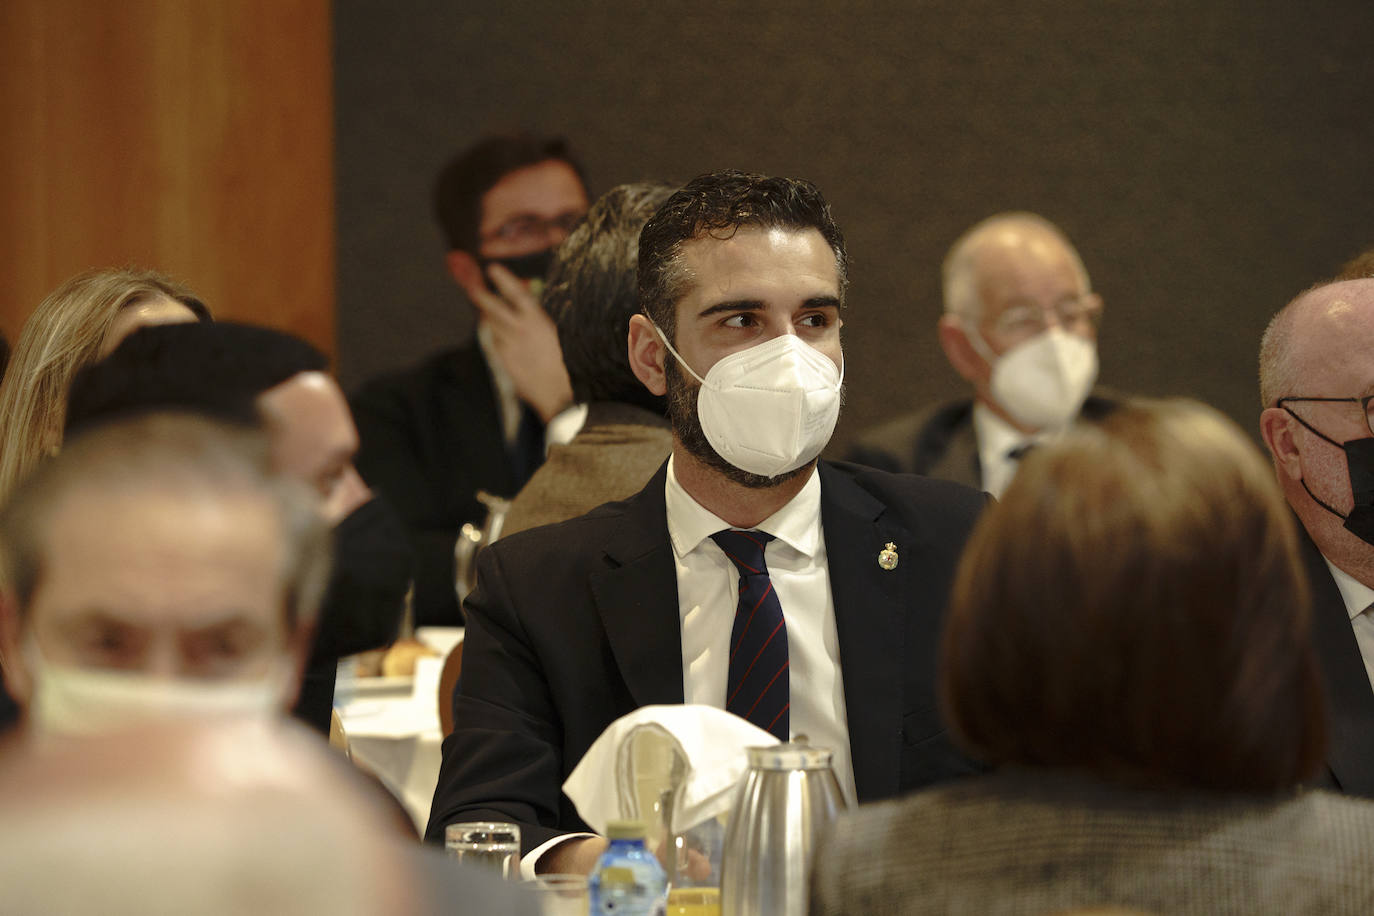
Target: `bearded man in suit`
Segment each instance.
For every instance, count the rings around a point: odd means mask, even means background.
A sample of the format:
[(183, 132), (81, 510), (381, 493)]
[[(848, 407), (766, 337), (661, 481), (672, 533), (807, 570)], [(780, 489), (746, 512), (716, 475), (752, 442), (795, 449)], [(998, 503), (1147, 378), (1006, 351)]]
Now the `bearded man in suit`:
[(810, 182), (730, 171), (701, 176), (667, 199), (640, 235), (638, 279), (641, 308), (628, 328), (630, 366), (649, 392), (667, 397), (674, 444), (669, 460), (637, 495), (566, 522), (502, 539), (481, 555), (477, 588), (468, 601), (464, 669), (454, 702), (456, 728), (446, 742), (427, 838), (438, 841), (446, 824), (479, 819), (520, 823), (525, 871), (588, 871), (606, 842), (590, 835), (560, 786), (593, 741), (613, 720), (644, 705), (687, 702), (725, 708), (785, 739), (804, 732), (814, 744), (831, 748), (842, 792), (853, 803), (887, 797), (973, 769), (946, 739), (934, 695), (934, 652), (953, 566), (985, 499), (962, 485), (816, 461), (839, 417), (844, 362), (840, 336), (846, 277), (844, 240), (820, 192)]

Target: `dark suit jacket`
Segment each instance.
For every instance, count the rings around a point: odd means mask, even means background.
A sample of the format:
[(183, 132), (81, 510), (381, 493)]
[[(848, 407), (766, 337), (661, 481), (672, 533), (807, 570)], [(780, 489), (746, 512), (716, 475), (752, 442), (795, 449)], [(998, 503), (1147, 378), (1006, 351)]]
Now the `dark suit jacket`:
[(475, 498), (478, 489), (511, 498), (522, 484), (507, 449), (489, 369), (475, 341), (432, 357), (414, 369), (372, 380), (355, 393), (351, 402), (361, 441), (355, 464), (366, 482), (389, 499), (413, 534), (416, 552), (414, 608), (416, 625), (462, 623), (454, 586), (454, 546), (464, 522), (483, 523), (487, 509)]
[[(983, 487), (977, 439), (973, 423), (974, 400), (964, 399), (946, 403), (933, 408), (904, 415), (862, 432), (846, 456), (848, 460), (895, 473), (912, 473), (953, 481), (977, 488)], [(1099, 419), (1120, 399), (1105, 392), (1088, 396), (1080, 415), (1088, 419)]]
[(911, 473), (953, 481), (977, 488), (982, 486), (978, 448), (972, 420), (973, 401), (965, 399), (940, 405), (934, 408), (903, 415), (861, 433), (847, 455), (848, 460), (895, 473)]
[[(447, 740), (426, 839), (439, 841), (445, 824), (471, 819), (519, 822), (526, 851), (562, 832), (586, 829), (560, 785), (594, 740), (615, 719), (647, 704), (683, 703), (680, 627), (674, 558), (667, 531), (664, 495), (666, 464), (635, 497), (566, 522), (502, 539), (480, 554), (478, 586), (468, 601), (463, 674), (454, 699), (456, 730)], [(981, 494), (951, 483), (820, 463), (822, 516), (838, 634), (856, 788), (861, 801), (881, 799), (975, 769), (949, 744), (938, 710), (934, 686), (936, 650), (952, 569), (985, 499)], [(877, 554), (891, 541), (901, 557), (891, 572), (879, 568)]]
[(1317, 792), (1260, 797), (1125, 789), (1064, 772), (1013, 771), (967, 780), (843, 815), (815, 858), (811, 915), (1034, 914), (1118, 911), (1167, 914), (1368, 914), (1374, 910), (1374, 803)]
[(1312, 636), (1324, 675), (1330, 723), (1326, 769), (1316, 784), (1347, 794), (1374, 798), (1374, 694), (1342, 596), (1321, 553), (1297, 522), (1313, 601)]

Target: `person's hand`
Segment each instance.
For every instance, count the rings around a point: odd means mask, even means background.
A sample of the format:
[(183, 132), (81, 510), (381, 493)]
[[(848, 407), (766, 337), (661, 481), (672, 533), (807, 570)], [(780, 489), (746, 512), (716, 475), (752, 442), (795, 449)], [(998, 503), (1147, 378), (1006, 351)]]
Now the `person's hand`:
[(572, 402), (572, 389), (559, 344), (556, 326), (523, 281), (499, 264), (491, 264), (487, 272), (499, 295), (484, 289), (469, 290), (470, 295), (491, 332), (493, 346), (502, 365), (514, 382), (517, 396), (536, 411), (545, 424)]
[(555, 873), (564, 874), (590, 874), (600, 857), (608, 847), (608, 841), (602, 837), (582, 837), (560, 843), (542, 855), (536, 863), (535, 870), (537, 874)]

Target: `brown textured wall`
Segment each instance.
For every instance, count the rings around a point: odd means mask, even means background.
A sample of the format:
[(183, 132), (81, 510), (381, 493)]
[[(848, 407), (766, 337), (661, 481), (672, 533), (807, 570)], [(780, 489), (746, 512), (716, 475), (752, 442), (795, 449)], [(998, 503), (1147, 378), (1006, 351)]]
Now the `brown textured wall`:
[(198, 292), (219, 316), (255, 321), (297, 332), (332, 351), (334, 338), (334, 253), (331, 36), (328, 0), (120, 0), (5, 0), (0, 6), (0, 326), (13, 341), (25, 317), (47, 292), (68, 276), (90, 267), (135, 264), (169, 272)]
[(837, 445), (871, 422), (960, 389), (934, 341), (939, 261), (952, 238), (978, 218), (1009, 207), (1037, 210), (1061, 224), (1077, 242), (1108, 308), (1102, 335), (1103, 382), (1121, 390), (1200, 396), (1253, 428), (1255, 351), (1265, 321), (1286, 299), (1374, 240), (1374, 54), (1374, 5), (1362, 0), (1309, 4), (1220, 0), (1005, 2), (954, 0), (734, 4), (672, 0), (643, 4), (409, 0), (384, 7), (344, 0), (336, 4), (341, 356), (346, 382), (404, 363), (467, 333), (471, 317), (443, 270), (427, 199), (431, 177), (445, 157), (489, 128), (523, 124), (566, 132), (583, 152), (596, 190), (641, 177), (687, 178), (715, 167), (741, 167), (813, 178), (828, 195), (848, 236), (854, 263), (846, 337), (849, 395)]

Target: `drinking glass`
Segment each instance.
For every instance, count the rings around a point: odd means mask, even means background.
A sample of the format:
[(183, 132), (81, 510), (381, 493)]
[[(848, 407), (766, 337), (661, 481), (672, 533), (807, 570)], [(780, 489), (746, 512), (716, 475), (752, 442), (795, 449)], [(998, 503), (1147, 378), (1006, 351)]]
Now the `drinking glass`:
[(517, 825), (499, 822), (472, 822), (447, 825), (445, 831), (445, 847), (448, 854), (466, 865), (491, 870), (509, 880), (518, 880), (520, 857), (520, 831)]
[(666, 916), (721, 916), (721, 904), (720, 889), (713, 887), (686, 887), (673, 889), (669, 892), (666, 911)]
[(590, 907), (588, 880), (586, 876), (573, 874), (545, 874), (523, 882), (521, 886), (537, 896), (542, 916), (588, 916)]

